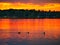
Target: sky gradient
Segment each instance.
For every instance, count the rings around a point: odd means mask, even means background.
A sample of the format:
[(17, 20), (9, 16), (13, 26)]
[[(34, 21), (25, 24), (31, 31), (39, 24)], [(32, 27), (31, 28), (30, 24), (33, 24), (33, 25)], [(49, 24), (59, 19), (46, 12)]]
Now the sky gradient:
[(60, 11), (60, 0), (0, 0), (0, 9), (3, 9), (1, 10), (6, 9), (11, 9), (9, 8), (18, 9), (32, 9), (39, 10), (43, 10), (47, 11), (50, 10), (55, 11), (53, 10)]

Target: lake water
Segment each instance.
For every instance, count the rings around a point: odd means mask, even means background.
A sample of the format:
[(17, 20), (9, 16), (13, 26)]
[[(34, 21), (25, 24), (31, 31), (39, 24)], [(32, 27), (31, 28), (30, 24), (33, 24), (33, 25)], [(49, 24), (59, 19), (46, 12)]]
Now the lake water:
[[(0, 45), (60, 45), (60, 19), (0, 19)], [(45, 32), (45, 33), (44, 34), (44, 32)]]

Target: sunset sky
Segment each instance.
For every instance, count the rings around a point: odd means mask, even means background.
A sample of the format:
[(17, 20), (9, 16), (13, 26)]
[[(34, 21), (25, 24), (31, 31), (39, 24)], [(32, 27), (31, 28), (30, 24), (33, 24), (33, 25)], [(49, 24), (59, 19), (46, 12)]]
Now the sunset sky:
[(53, 10), (58, 11), (60, 11), (60, 0), (0, 0), (0, 8), (1, 10), (8, 9), (32, 9), (39, 10), (43, 10), (47, 11), (50, 10), (55, 11)]

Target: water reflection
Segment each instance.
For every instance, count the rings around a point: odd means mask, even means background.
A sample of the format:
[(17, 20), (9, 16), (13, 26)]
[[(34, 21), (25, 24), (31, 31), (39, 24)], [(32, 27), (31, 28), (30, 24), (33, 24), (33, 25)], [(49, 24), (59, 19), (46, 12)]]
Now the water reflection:
[[(59, 38), (55, 38), (54, 36), (50, 36), (49, 34), (48, 38), (46, 34), (45, 35), (41, 33), (36, 33), (24, 32), (4, 32), (2, 33), (0, 32), (1, 33), (0, 38), (0, 44), (3, 45), (57, 45), (59, 43), (60, 44), (59, 42), (60, 40)], [(44, 33), (44, 32), (43, 31), (43, 33)], [(50, 37), (51, 37), (51, 38), (50, 39)]]
[(60, 19), (15, 19), (17, 20), (13, 19), (0, 19), (0, 25), (1, 23), (0, 28), (0, 45), (60, 45)]

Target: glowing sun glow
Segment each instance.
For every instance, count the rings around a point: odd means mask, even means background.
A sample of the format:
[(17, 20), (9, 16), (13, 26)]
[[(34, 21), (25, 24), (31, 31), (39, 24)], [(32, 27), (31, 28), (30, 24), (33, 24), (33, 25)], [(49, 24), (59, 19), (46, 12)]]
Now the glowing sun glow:
[(50, 3), (42, 5), (43, 4), (38, 5), (38, 4), (26, 3), (28, 4), (22, 3), (17, 2), (19, 3), (8, 3), (2, 2), (4, 3), (0, 3), (0, 8), (1, 10), (8, 9), (28, 9), (29, 11), (29, 9), (42, 10), (49, 11), (47, 10), (51, 10), (54, 11), (52, 10), (59, 11), (60, 11), (60, 4), (55, 3), (57, 4), (54, 3)]

